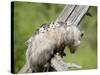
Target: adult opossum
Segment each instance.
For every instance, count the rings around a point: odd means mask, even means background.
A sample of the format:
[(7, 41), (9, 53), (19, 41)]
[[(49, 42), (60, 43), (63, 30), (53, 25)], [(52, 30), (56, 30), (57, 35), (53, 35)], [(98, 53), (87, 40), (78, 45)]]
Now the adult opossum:
[(57, 23), (52, 23), (48, 25), (46, 24), (42, 25), (38, 30), (36, 33), (37, 34), (33, 36), (27, 41), (28, 43), (28, 48), (26, 54), (27, 62), (32, 71), (36, 72), (40, 72), (43, 71), (44, 66), (49, 62), (50, 62), (51, 58), (57, 53), (59, 53), (61, 56), (62, 58), (64, 54), (65, 56), (64, 52), (64, 48), (67, 46), (70, 50), (71, 53), (74, 53), (76, 49), (80, 44), (81, 39), (83, 35), (83, 34), (78, 27), (68, 23), (62, 22), (55, 22)]

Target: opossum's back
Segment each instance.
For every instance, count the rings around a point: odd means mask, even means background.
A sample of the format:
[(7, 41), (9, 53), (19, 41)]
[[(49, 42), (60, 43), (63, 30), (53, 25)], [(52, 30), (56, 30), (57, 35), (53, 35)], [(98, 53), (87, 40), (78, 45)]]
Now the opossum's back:
[(35, 53), (39, 52), (38, 53), (40, 52), (41, 54), (41, 51), (52, 49), (54, 46), (55, 48), (56, 42), (54, 39), (50, 39), (49, 37), (46, 36), (48, 35), (42, 34), (35, 36), (34, 40), (32, 40), (32, 49), (31, 50), (35, 52), (33, 53), (37, 52)]

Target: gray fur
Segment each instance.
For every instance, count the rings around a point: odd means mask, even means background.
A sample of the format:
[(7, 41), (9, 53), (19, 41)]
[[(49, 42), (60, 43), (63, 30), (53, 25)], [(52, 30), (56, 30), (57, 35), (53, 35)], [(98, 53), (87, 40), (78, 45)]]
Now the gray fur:
[[(55, 52), (60, 54), (60, 52), (64, 52), (63, 51), (66, 46), (69, 47), (71, 53), (74, 53), (76, 49), (80, 44), (81, 38), (81, 33), (78, 27), (77, 27), (73, 25), (67, 25), (69, 26), (65, 25), (68, 23), (59, 22), (57, 23), (52, 23), (48, 26), (42, 28), (44, 28), (44, 31), (46, 27), (46, 31), (45, 32), (41, 32), (41, 31), (33, 37), (31, 37), (28, 41), (28, 48), (26, 54), (26, 56), (27, 62), (32, 71), (34, 70), (36, 72), (40, 72), (44, 69), (43, 68), (50, 60), (55, 53)], [(63, 45), (63, 49), (62, 47)]]

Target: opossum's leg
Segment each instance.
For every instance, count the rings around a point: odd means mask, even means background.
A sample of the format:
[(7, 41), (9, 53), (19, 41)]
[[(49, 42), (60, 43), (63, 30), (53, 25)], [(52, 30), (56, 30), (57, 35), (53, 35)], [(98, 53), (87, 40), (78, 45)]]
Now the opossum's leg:
[(50, 67), (50, 62), (49, 62), (45, 64), (44, 67), (43, 72), (48, 72)]
[(62, 44), (60, 48), (58, 48), (58, 52), (61, 57), (66, 56), (66, 54), (64, 52), (65, 46), (63, 45)]

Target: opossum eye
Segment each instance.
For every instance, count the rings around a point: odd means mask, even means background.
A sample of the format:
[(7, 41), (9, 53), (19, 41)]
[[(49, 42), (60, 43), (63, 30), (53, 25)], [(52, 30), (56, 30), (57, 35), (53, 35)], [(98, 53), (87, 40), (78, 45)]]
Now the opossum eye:
[(84, 33), (81, 33), (81, 37), (83, 37)]

